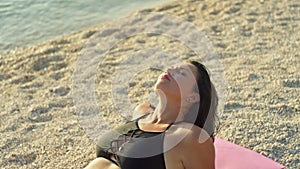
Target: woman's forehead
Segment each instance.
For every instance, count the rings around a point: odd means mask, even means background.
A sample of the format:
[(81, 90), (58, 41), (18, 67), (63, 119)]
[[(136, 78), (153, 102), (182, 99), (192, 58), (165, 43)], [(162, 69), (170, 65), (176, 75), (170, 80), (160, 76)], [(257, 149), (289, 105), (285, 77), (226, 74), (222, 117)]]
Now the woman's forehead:
[(175, 67), (178, 67), (183, 68), (189, 71), (190, 71), (195, 75), (197, 75), (198, 71), (198, 68), (194, 65), (190, 63), (179, 63), (181, 64), (176, 64)]

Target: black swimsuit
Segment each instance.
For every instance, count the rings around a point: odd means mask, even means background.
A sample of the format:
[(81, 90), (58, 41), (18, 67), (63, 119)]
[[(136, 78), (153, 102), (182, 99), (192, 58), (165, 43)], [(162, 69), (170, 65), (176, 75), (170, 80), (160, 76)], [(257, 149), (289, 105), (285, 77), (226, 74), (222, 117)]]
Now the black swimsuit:
[[(166, 169), (165, 164), (163, 149), (163, 144), (165, 132), (150, 132), (144, 131), (139, 128), (138, 123), (140, 118), (134, 121), (131, 121), (103, 135), (97, 145), (97, 157), (103, 157), (111, 161), (116, 164), (122, 169)], [(166, 130), (171, 126), (170, 124)]]

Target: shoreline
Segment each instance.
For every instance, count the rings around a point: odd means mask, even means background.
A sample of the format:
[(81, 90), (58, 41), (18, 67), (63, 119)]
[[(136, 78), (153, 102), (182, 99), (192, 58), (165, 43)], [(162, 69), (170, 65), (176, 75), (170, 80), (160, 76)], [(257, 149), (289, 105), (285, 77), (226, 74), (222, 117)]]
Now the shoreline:
[[(300, 151), (299, 146), (300, 108), (299, 103), (300, 77), (299, 73), (300, 53), (299, 49), (300, 17), (299, 3), (283, 0), (279, 2), (268, 2), (264, 1), (250, 2), (238, 1), (234, 2), (226, 1), (182, 1), (178, 0), (142, 11), (167, 13), (184, 19), (191, 22), (203, 30), (218, 52), (225, 71), (227, 86), (227, 97), (224, 111), (221, 117), (221, 127), (216, 137), (223, 138), (264, 155), (289, 168), (299, 168)], [(0, 130), (3, 136), (0, 140), (1, 153), (3, 157), (0, 161), (0, 168), (84, 168), (95, 156), (95, 143), (88, 135), (78, 119), (73, 101), (73, 76), (77, 58), (86, 42), (91, 39), (97, 30), (106, 27), (106, 22), (89, 28), (30, 46), (12, 50), (0, 55), (0, 79), (1, 85)], [(96, 87), (96, 93), (105, 120), (112, 126), (122, 123), (123, 119), (116, 112), (110, 94), (115, 66), (121, 63), (123, 58), (143, 49), (160, 46), (171, 51), (185, 58), (198, 59), (198, 57), (190, 54), (188, 49), (178, 42), (166, 37), (143, 35), (136, 35), (118, 43), (107, 54), (103, 62), (104, 67), (99, 68), (95, 83), (102, 84)], [(153, 82), (157, 76), (157, 72), (144, 71), (134, 77), (129, 95), (134, 104), (147, 101)], [(111, 34), (112, 38), (117, 34)]]
[[(163, 4), (170, 0), (157, 1), (159, 0), (144, 3), (138, 2), (125, 2), (121, 1), (107, 2), (98, 2), (94, 0), (90, 0), (85, 2), (75, 2), (71, 4), (64, 2), (54, 2), (45, 4), (45, 1), (41, 2), (31, 2), (27, 3), (21, 1), (18, 5), (23, 7), (19, 14), (15, 15), (18, 4), (6, 2), (2, 2), (7, 5), (0, 6), (0, 17), (3, 18), (3, 28), (0, 28), (0, 31), (4, 33), (0, 40), (1, 40), (0, 53), (4, 53), (10, 50), (15, 50), (18, 48), (28, 46), (32, 46), (38, 43), (44, 42), (52, 39), (84, 30), (99, 24), (100, 23), (114, 19), (134, 11), (156, 6), (159, 4)], [(81, 10), (77, 10), (79, 6), (81, 6)], [(89, 4), (93, 4), (92, 6), (87, 5)], [(57, 19), (50, 19), (55, 18)]]

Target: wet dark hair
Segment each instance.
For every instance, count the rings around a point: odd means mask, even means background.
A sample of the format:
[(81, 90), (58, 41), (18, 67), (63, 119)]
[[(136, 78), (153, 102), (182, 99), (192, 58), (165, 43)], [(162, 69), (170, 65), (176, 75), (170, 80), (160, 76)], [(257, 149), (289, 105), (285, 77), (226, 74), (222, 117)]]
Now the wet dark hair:
[(213, 84), (210, 79), (209, 73), (204, 65), (196, 61), (190, 61), (186, 62), (189, 63), (197, 67), (198, 70), (196, 79), (197, 83), (198, 90), (200, 97), (200, 102), (196, 103), (191, 107), (189, 111), (185, 117), (185, 121), (192, 123), (197, 126), (204, 129), (211, 137), (213, 137), (216, 126), (217, 114), (218, 98), (216, 90)]

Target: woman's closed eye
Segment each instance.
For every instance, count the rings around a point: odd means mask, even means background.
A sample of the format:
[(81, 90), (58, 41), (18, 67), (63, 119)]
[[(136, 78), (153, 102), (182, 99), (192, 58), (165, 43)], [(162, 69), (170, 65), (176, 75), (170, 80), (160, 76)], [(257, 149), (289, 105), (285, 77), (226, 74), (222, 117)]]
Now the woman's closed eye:
[(185, 76), (186, 74), (186, 72), (183, 68), (182, 70), (181, 68), (180, 73)]
[(183, 68), (181, 68), (177, 70), (177, 73), (184, 76), (186, 75), (186, 70)]

